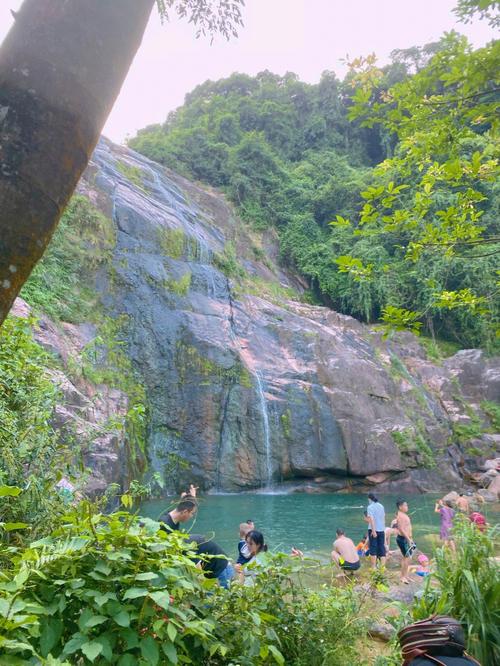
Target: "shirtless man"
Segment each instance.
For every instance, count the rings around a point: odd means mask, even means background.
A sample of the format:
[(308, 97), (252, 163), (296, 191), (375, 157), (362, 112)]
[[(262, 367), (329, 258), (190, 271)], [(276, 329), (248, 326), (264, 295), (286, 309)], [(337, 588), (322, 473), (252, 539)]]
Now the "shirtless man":
[(397, 508), (397, 527), (398, 533), (396, 538), (397, 544), (400, 549), (402, 554), (401, 573), (401, 581), (408, 584), (410, 581), (408, 574), (409, 566), (412, 555), (415, 549), (412, 534), (412, 530), (411, 521), (408, 515), (408, 503), (404, 500), (400, 499), (396, 504)]
[(333, 549), (331, 555), (333, 561), (344, 571), (357, 571), (360, 567), (360, 561), (356, 547), (352, 540), (346, 536), (343, 529), (338, 528), (336, 531), (337, 538), (333, 544)]
[(459, 511), (461, 511), (466, 514), (469, 514), (470, 511), (469, 506), (469, 501), (467, 497), (465, 497), (463, 493), (460, 493), (458, 498), (456, 501), (456, 506)]

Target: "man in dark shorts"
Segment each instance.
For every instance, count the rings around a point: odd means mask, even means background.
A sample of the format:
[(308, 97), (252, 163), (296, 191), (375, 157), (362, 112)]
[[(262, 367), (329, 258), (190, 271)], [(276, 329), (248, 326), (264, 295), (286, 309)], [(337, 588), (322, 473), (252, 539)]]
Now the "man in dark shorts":
[(332, 560), (344, 571), (357, 571), (360, 567), (360, 561), (355, 544), (351, 539), (346, 536), (344, 530), (339, 527), (336, 531), (337, 539), (333, 542)]
[(403, 556), (401, 566), (401, 582), (406, 583), (411, 582), (408, 575), (410, 561), (416, 547), (413, 541), (412, 534), (412, 527), (410, 518), (408, 515), (408, 505), (405, 500), (401, 499), (396, 503), (397, 509), (397, 527), (398, 533), (396, 538), (397, 544)]
[(386, 560), (385, 537), (385, 511), (383, 506), (374, 494), (370, 493), (368, 496), (369, 502), (367, 509), (367, 520), (369, 524), (369, 552), (373, 569), (375, 567), (378, 559), (383, 567)]

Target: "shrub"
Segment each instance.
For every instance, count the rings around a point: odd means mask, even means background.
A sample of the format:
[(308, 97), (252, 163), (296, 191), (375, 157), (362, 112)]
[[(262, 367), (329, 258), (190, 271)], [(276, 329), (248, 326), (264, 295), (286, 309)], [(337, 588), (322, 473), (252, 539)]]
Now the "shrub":
[[(65, 516), (51, 535), (23, 549), (4, 548), (1, 554), (10, 559), (10, 566), (0, 573), (0, 651), (3, 664), (68, 664), (127, 665), (184, 664), (257, 666), (261, 665), (340, 666), (356, 660), (356, 639), (364, 633), (359, 618), (360, 600), (352, 589), (324, 588), (315, 592), (304, 589), (296, 575), (305, 563), (293, 561), (283, 554), (268, 555), (265, 566), (251, 588), (234, 584), (228, 592), (206, 578), (196, 566), (194, 555), (182, 534), (161, 532), (158, 523), (149, 519), (140, 520), (129, 512), (121, 510), (104, 516), (87, 502), (82, 502)], [(134, 499), (126, 494), (121, 500), (128, 508)]]
[(31, 656), (35, 663), (51, 658), (84, 664), (117, 664), (121, 666), (164, 663), (203, 663), (203, 654), (211, 649), (215, 652), (220, 646), (213, 635), (214, 623), (206, 612), (208, 582), (200, 574), (180, 534), (167, 534), (151, 521), (142, 526), (136, 516), (124, 511), (118, 511), (107, 516), (93, 512), (86, 501), (66, 516), (62, 525), (49, 536), (12, 555), (13, 571), (0, 577), (0, 649), (4, 654), (26, 660), (12, 663), (28, 663)]
[(483, 666), (493, 666), (500, 663), (500, 573), (494, 558), (494, 544), (497, 533), (496, 529), (483, 533), (465, 517), (458, 515), (455, 520), (454, 534), (457, 552), (453, 553), (447, 548), (437, 549), (435, 561), (435, 572), (427, 580), (423, 595), (414, 608), (414, 619), (421, 619), (435, 613), (450, 615), (461, 621), (466, 631), (468, 651), (480, 661)]
[(343, 666), (356, 661), (357, 651), (356, 641), (364, 634), (365, 628), (360, 615), (361, 599), (352, 588), (334, 588), (325, 586), (316, 591), (305, 588), (300, 581), (300, 573), (307, 566), (306, 562), (292, 560), (282, 553), (266, 555), (261, 573), (257, 576), (255, 585), (249, 587), (233, 586), (229, 595), (219, 592), (219, 599), (214, 606), (217, 634), (228, 650), (223, 662), (217, 659), (212, 663), (248, 666), (255, 664), (284, 664), (296, 666)]
[[(43, 530), (50, 529), (63, 505), (55, 486), (61, 475), (68, 470), (68, 458), (66, 449), (60, 443), (51, 425), (51, 419), (56, 402), (57, 392), (47, 373), (51, 358), (32, 338), (31, 328), (33, 321), (10, 316), (0, 329), (0, 484), (17, 487), (23, 491), (18, 497), (4, 496), (0, 503), (0, 521), (30, 528), (30, 537), (34, 538)], [(14, 531), (9, 538), (20, 537), (20, 533)]]

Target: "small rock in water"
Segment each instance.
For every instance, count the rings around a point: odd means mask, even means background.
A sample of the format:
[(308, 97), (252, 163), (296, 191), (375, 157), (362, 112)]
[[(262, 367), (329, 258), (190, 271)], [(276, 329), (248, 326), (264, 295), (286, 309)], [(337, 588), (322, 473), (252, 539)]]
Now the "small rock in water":
[(492, 480), (487, 489), (487, 492), (492, 495), (493, 495), (495, 499), (493, 501), (497, 500), (500, 496), (500, 476), (496, 475)]
[[(489, 487), (488, 489), (478, 489), (477, 494), (481, 496), (485, 502), (496, 502), (498, 498), (497, 492), (493, 492), (494, 489), (496, 489), (496, 478), (493, 483)], [(494, 486), (494, 488), (491, 487)]]
[(455, 504), (458, 499), (459, 495), (456, 491), (451, 491), (443, 497), (443, 501), (445, 502), (449, 501)]

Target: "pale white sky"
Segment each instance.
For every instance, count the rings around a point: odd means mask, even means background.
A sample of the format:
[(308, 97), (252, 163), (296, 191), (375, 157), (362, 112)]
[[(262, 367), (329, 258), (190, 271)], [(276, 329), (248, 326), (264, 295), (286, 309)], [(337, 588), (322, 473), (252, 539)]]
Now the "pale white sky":
[[(341, 79), (347, 70), (341, 61), (348, 54), (350, 58), (375, 52), (381, 63), (385, 63), (391, 50), (436, 41), (444, 31), (455, 29), (467, 35), (475, 46), (480, 46), (496, 36), (486, 23), (477, 21), (472, 25), (458, 25), (452, 12), (456, 0), (247, 0), (244, 11), (245, 27), (241, 29), (239, 38), (228, 43), (219, 38), (213, 46), (205, 39), (195, 40), (192, 25), (175, 20), (162, 26), (154, 9), (141, 46), (104, 130), (107, 136), (119, 143), (145, 125), (165, 120), (167, 113), (182, 104), (185, 94), (207, 79), (217, 79), (238, 71), (253, 75), (265, 69), (280, 74), (290, 71), (297, 73), (301, 79), (313, 83), (318, 81), (323, 70), (334, 70)], [(17, 10), (22, 0), (0, 0), (0, 42), (12, 24), (10, 9)]]

